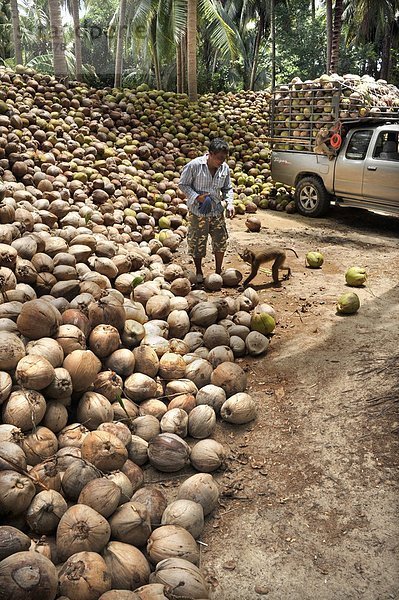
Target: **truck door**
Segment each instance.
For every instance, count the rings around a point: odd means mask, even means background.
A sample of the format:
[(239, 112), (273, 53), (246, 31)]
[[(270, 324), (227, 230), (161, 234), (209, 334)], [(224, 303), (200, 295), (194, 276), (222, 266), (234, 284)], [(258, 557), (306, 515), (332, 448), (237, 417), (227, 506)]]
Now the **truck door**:
[(368, 200), (381, 203), (388, 206), (395, 205), (399, 208), (399, 149), (398, 144), (399, 132), (387, 129), (380, 132), (372, 149), (368, 154), (365, 160), (364, 168), (363, 187), (363, 196), (366, 202)]
[(363, 194), (363, 177), (364, 163), (373, 133), (372, 129), (354, 130), (351, 134), (347, 144), (341, 151), (338, 156), (336, 161), (334, 193), (338, 196), (353, 198), (362, 198)]

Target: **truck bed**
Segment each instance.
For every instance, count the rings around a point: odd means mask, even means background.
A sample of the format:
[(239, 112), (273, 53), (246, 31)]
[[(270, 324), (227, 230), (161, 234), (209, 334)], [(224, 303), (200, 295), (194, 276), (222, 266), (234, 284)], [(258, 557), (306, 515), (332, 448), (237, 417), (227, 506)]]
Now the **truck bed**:
[(326, 188), (333, 189), (335, 160), (329, 160), (327, 156), (310, 152), (305, 152), (290, 150), (273, 150), (271, 160), (273, 167), (273, 180), (295, 187), (297, 180), (305, 175), (321, 174), (325, 183)]

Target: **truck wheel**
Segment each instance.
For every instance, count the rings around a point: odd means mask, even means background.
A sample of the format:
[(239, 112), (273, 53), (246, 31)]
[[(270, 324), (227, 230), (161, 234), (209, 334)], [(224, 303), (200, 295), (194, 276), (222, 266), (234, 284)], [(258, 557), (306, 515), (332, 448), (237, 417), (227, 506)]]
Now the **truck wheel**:
[(330, 204), (330, 196), (321, 181), (315, 177), (305, 177), (300, 180), (296, 187), (295, 196), (295, 200), (297, 211), (301, 214), (306, 216), (315, 217), (321, 216), (327, 212)]

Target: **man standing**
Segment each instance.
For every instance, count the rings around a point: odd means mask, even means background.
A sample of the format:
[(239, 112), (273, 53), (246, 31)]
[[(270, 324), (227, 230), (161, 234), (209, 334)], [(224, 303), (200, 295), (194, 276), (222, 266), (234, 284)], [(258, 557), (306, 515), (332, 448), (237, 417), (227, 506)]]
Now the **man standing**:
[(203, 282), (202, 260), (206, 255), (207, 239), (210, 234), (215, 260), (215, 272), (221, 274), (224, 255), (227, 245), (228, 235), (224, 215), (224, 203), (229, 218), (233, 218), (235, 213), (233, 205), (233, 191), (231, 183), (229, 167), (226, 162), (228, 155), (228, 143), (219, 138), (211, 140), (208, 153), (189, 162), (182, 170), (179, 187), (187, 198), (187, 205), (189, 210), (187, 239), (189, 251), (194, 260), (196, 271), (197, 284)]

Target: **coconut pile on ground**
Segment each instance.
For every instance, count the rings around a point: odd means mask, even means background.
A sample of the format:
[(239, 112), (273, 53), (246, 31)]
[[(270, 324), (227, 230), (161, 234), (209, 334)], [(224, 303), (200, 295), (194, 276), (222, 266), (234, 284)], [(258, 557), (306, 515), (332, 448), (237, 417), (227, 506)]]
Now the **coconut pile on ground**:
[[(259, 140), (268, 132), (268, 96), (267, 92), (232, 94), (221, 94), (201, 97), (198, 104), (190, 104), (186, 95), (149, 89), (144, 85), (135, 90), (95, 89), (76, 82), (64, 85), (53, 78), (26, 68), (17, 73), (0, 67), (0, 173), (6, 182), (16, 180), (27, 186), (38, 187), (39, 177), (45, 179), (60, 176), (64, 184), (73, 182), (73, 190), (80, 198), (91, 197), (96, 204), (103, 205), (102, 212), (107, 214), (107, 224), (113, 224), (112, 197), (127, 197), (126, 207), (135, 202), (134, 211), (140, 210), (157, 221), (165, 214), (177, 214), (179, 218), (173, 222), (176, 228), (186, 213), (181, 201), (183, 197), (177, 188), (180, 171), (188, 161), (206, 151), (210, 139), (219, 135), (229, 142), (231, 149), (229, 160), (239, 213), (254, 212), (261, 199), (260, 194), (270, 178), (268, 145)], [(42, 184), (44, 192), (53, 192), (51, 180)], [(44, 174), (33, 177), (36, 168)]]
[[(176, 190), (173, 147), (167, 155), (159, 149), (158, 159), (172, 174), (162, 198), (166, 209), (149, 203), (159, 191), (150, 191), (148, 143), (131, 135), (139, 154), (126, 152), (124, 125), (114, 121), (111, 107), (106, 119), (95, 116), (102, 102), (45, 78), (18, 75), (6, 86), (9, 73), (2, 72), (0, 131), (0, 165), (4, 182), (0, 191), (0, 585), (4, 598), (46, 600), (126, 600), (175, 597), (205, 599), (210, 594), (199, 567), (199, 539), (207, 516), (218, 506), (219, 488), (212, 474), (223, 465), (228, 451), (213, 437), (217, 419), (237, 426), (256, 419), (256, 401), (246, 390), (246, 374), (235, 358), (265, 354), (276, 322), (272, 307), (261, 304), (254, 289), (220, 298), (220, 288), (237, 286), (243, 276), (233, 268), (220, 275), (206, 277), (205, 290), (192, 290), (193, 275), (174, 262), (174, 254), (186, 232), (183, 219), (186, 210)], [(146, 484), (154, 469), (169, 477), (184, 470), (187, 477), (170, 497), (159, 486)], [(90, 114), (97, 139), (90, 133)]]
[[(299, 78), (295, 78), (287, 85), (278, 86), (273, 93), (272, 104), (272, 138), (282, 138), (281, 143), (277, 140), (274, 148), (287, 150), (312, 151), (317, 133), (323, 126), (330, 129), (338, 123), (343, 124), (353, 121), (376, 119), (399, 119), (399, 89), (383, 80), (376, 80), (372, 77), (365, 75), (361, 77), (353, 74), (348, 74), (343, 76), (333, 75), (324, 75), (314, 80), (303, 81)], [(339, 133), (341, 129), (335, 129)]]

